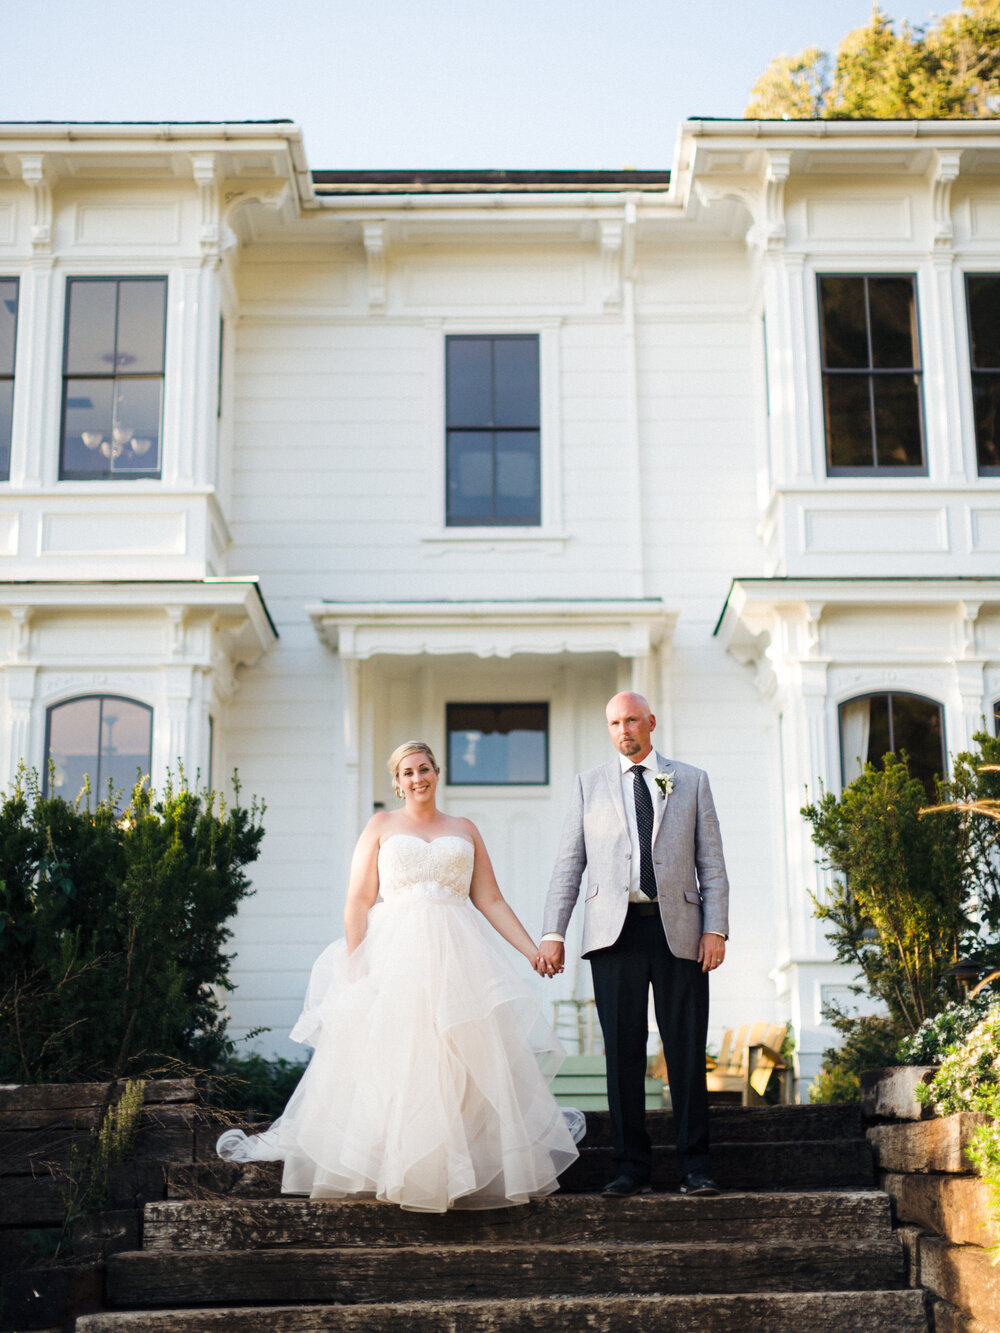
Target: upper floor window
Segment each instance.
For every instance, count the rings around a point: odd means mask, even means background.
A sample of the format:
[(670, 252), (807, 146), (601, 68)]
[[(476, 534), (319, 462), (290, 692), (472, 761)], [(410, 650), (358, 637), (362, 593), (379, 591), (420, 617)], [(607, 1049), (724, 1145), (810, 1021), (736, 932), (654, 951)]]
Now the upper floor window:
[(95, 801), (105, 797), (109, 787), (130, 794), (140, 774), (148, 777), (151, 768), (152, 708), (136, 701), (112, 695), (80, 696), (52, 707), (47, 712), (44, 790), (74, 802), (88, 779)]
[(446, 340), (446, 413), (447, 525), (540, 525), (540, 434), (539, 345), (537, 336), (448, 336)]
[(966, 279), (975, 428), (979, 474), (1000, 474), (1000, 274), (968, 275)]
[(18, 281), (14, 279), (0, 279), (0, 481), (9, 479), (17, 315), (18, 311)]
[(910, 774), (921, 780), (932, 797), (934, 793), (934, 779), (946, 772), (942, 707), (934, 701), (917, 695), (893, 692), (873, 694), (847, 701), (840, 706), (839, 715), (840, 724), (842, 781), (844, 786), (859, 775), (866, 762), (880, 769), (885, 753), (908, 754)]
[(828, 475), (865, 475), (873, 472), (911, 475), (925, 472), (915, 282), (911, 275), (873, 276), (824, 275), (818, 278), (821, 332), (823, 386)]
[(446, 712), (447, 742), (447, 781), (449, 785), (545, 785), (548, 781), (548, 704), (515, 704), (448, 704)]
[(159, 477), (166, 310), (166, 278), (68, 278), (64, 362), (61, 479)]

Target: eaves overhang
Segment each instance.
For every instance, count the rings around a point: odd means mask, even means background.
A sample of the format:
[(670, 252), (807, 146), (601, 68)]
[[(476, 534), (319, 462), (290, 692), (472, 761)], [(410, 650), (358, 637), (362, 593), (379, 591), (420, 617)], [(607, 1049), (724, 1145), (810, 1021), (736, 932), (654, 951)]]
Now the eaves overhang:
[(344, 659), (367, 660), (377, 656), (470, 655), (480, 658), (509, 658), (518, 654), (556, 655), (590, 653), (642, 659), (671, 636), (679, 614), (658, 599), (552, 600), (527, 601), (476, 601), (322, 602), (306, 607), (321, 640)]

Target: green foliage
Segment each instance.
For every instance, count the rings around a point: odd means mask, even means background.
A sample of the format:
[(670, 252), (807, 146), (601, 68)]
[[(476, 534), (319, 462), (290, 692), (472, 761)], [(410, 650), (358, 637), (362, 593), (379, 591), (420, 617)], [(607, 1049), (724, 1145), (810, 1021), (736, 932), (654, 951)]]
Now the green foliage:
[(866, 1070), (885, 1067), (894, 1063), (894, 1054), (900, 1038), (898, 1023), (890, 1017), (875, 1015), (851, 1017), (841, 1013), (829, 1013), (830, 1023), (844, 1036), (843, 1044), (824, 1052), (824, 1063), (810, 1090), (810, 1100), (815, 1103), (860, 1102), (860, 1074)]
[(797, 56), (776, 56), (755, 84), (744, 116), (761, 119), (871, 119), (986, 118), (1000, 116), (1000, 0), (964, 0), (958, 8), (926, 27), (912, 27), (904, 22), (898, 34), (891, 19), (875, 4), (870, 22), (845, 36), (832, 63), (826, 53), (812, 47)]
[(134, 1146), (145, 1097), (145, 1080), (127, 1080), (118, 1099), (114, 1100), (118, 1085), (110, 1085), (107, 1098), (91, 1134), (88, 1148), (83, 1154), (73, 1153), (64, 1194), (64, 1219), (56, 1251), (57, 1255), (75, 1220), (85, 1214), (101, 1210), (107, 1203), (111, 1168), (131, 1157)]
[(828, 793), (802, 810), (822, 855), (819, 862), (841, 876), (826, 899), (814, 898), (816, 916), (825, 923), (838, 960), (850, 966), (864, 983), (859, 988), (883, 1003), (901, 1038), (913, 1032), (950, 997), (957, 998), (956, 984), (945, 977), (972, 925), (965, 909), (967, 894), (963, 879), (967, 860), (963, 826), (956, 820), (920, 818), (927, 797), (922, 782), (910, 776), (906, 758), (888, 754), (881, 772), (868, 763), (863, 773), (838, 796)]
[(966, 1152), (988, 1187), (994, 1235), (998, 1242), (994, 1250), (994, 1259), (1000, 1261), (1000, 1005), (996, 1001), (963, 1042), (947, 1054), (929, 1087), (923, 1090), (922, 1100), (930, 1101), (939, 1115), (949, 1115), (961, 1112), (980, 1112), (991, 1116), (992, 1120), (975, 1131)]
[[(960, 1046), (989, 1010), (995, 1000), (985, 991), (975, 997), (960, 1002), (952, 1001), (936, 1014), (924, 1020), (916, 1032), (903, 1038), (898, 1047), (894, 1063), (906, 1065), (938, 1065), (948, 1053)], [(924, 1085), (917, 1089), (918, 1098)]]
[(19, 1082), (97, 1080), (162, 1071), (173, 1064), (209, 1068), (230, 1050), (217, 989), (228, 989), (228, 958), (223, 949), (232, 932), (225, 925), (251, 887), (243, 868), (258, 857), (264, 810), (237, 803), (229, 810), (210, 793), (198, 793), (170, 780), (159, 799), (138, 785), (124, 814), (109, 795), (92, 811), (40, 792), (36, 776), (22, 774), (0, 811), (0, 1079)]
[(213, 1102), (224, 1106), (227, 1117), (231, 1114), (242, 1123), (259, 1122), (270, 1123), (280, 1115), (303, 1074), (308, 1062), (295, 1062), (280, 1058), (269, 1059), (255, 1054), (241, 1057), (231, 1056), (218, 1067), (213, 1078)]

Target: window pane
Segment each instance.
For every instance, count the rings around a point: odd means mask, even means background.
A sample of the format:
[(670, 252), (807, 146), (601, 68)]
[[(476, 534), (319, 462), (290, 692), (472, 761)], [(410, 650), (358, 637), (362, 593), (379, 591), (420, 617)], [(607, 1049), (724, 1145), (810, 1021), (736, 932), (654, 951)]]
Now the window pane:
[(873, 385), (875, 410), (877, 464), (881, 467), (921, 467), (923, 463), (918, 381), (916, 376), (891, 375), (874, 377)]
[(103, 380), (71, 379), (66, 381), (64, 429), (63, 472), (64, 477), (103, 475), (109, 473), (113, 414), (114, 383), (112, 379)]
[(166, 280), (122, 280), (119, 286), (119, 299), (116, 354), (118, 371), (126, 373), (160, 373), (163, 369)]
[(493, 403), (492, 384), (492, 339), (449, 337), (446, 341), (447, 422), (450, 427), (492, 426)]
[(821, 327), (824, 366), (832, 368), (860, 368), (869, 366), (863, 278), (826, 276), (819, 279), (821, 310)]
[(1000, 368), (1000, 275), (968, 275), (967, 280), (967, 293), (971, 339), (971, 355), (973, 368)]
[(14, 366), (17, 310), (18, 306), (18, 285), (16, 280), (0, 280), (0, 376), (13, 374)]
[(932, 701), (906, 694), (892, 694), (891, 699), (894, 749), (897, 754), (907, 753), (911, 775), (923, 781), (929, 795), (934, 795), (934, 778), (944, 772), (945, 764), (941, 707)]
[(66, 373), (73, 375), (102, 373), (113, 374), (115, 369), (115, 329), (117, 294), (117, 282), (113, 280), (105, 281), (70, 280), (68, 284), (68, 327), (66, 351)]
[(447, 707), (448, 758), (447, 781), (453, 785), (476, 785), (499, 784), (538, 785), (547, 783), (547, 752), (548, 708), (546, 704), (452, 705)]
[(495, 425), (511, 427), (537, 427), (539, 423), (539, 374), (538, 341), (535, 337), (497, 339), (494, 344), (495, 411)]
[(493, 438), (491, 432), (472, 432), (450, 431), (448, 437), (448, 517), (450, 521), (493, 516)]
[(159, 468), (159, 446), (162, 379), (123, 378), (115, 382), (115, 416), (110, 451), (113, 470), (117, 472), (156, 473)]
[[(137, 771), (148, 777), (151, 761), (152, 709), (136, 702), (112, 696), (92, 696), (69, 701), (48, 710), (48, 752), (46, 758), (46, 790), (74, 802), (88, 778), (95, 802), (107, 794), (109, 780), (116, 792), (123, 792), (127, 800), (137, 779)], [(48, 777), (50, 768), (54, 769), (51, 784)]]
[(46, 760), (46, 784), (52, 767), (51, 793), (72, 801), (76, 799), (88, 774), (95, 780), (98, 770), (98, 750), (101, 700), (96, 697), (70, 701), (52, 708), (49, 713), (49, 745)]
[(498, 433), (495, 437), (496, 459), (496, 512), (498, 516), (527, 521), (537, 521), (539, 514), (539, 438), (537, 432)]
[(828, 463), (833, 468), (868, 467), (873, 466), (873, 454), (868, 375), (826, 375), (824, 379), (824, 390), (827, 437)]
[(12, 414), (13, 394), (13, 379), (0, 380), (0, 480), (7, 480), (9, 476)]
[(869, 743), (866, 761), (880, 768), (885, 754), (892, 749), (890, 726), (889, 697), (885, 694), (871, 696), (869, 703)]
[(116, 792), (123, 792), (126, 804), (139, 777), (149, 775), (152, 712), (148, 708), (119, 698), (105, 697), (102, 702), (100, 757), (101, 796), (107, 793), (109, 781)]
[(880, 368), (917, 367), (917, 354), (914, 283), (910, 277), (873, 277), (868, 280), (870, 324), (873, 366)]
[(978, 461), (980, 469), (1000, 467), (1000, 398), (1000, 374), (987, 375), (973, 374), (973, 397)]

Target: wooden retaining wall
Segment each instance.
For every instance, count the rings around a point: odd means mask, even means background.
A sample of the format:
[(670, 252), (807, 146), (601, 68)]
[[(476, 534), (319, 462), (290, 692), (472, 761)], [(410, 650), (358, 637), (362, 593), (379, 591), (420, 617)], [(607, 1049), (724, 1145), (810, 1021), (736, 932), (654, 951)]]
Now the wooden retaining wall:
[(933, 1077), (934, 1068), (899, 1068), (862, 1074), (862, 1107), (882, 1186), (893, 1201), (896, 1224), (906, 1246), (911, 1286), (923, 1287), (930, 1295), (935, 1333), (993, 1333), (1000, 1328), (1000, 1267), (993, 1265), (990, 1251), (1000, 1238), (993, 1222), (987, 1191), (965, 1154), (975, 1131), (988, 1117), (966, 1113), (938, 1119), (916, 1101), (915, 1087)]

